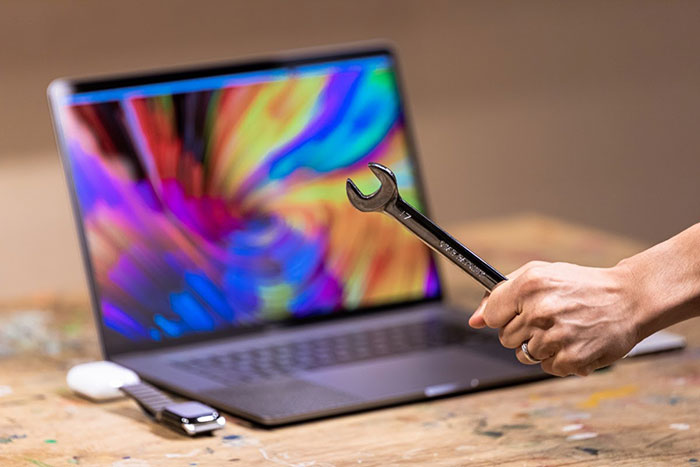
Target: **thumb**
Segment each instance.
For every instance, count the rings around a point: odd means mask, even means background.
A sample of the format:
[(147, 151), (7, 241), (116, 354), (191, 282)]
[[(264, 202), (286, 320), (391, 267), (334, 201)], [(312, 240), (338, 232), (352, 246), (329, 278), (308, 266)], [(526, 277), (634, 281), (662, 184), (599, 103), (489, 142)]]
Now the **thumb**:
[(489, 293), (487, 292), (482, 299), (479, 305), (472, 315), (469, 320), (469, 325), (474, 328), (482, 328), (486, 326), (486, 324), (483, 317), (483, 313), (487, 303), (489, 297)]

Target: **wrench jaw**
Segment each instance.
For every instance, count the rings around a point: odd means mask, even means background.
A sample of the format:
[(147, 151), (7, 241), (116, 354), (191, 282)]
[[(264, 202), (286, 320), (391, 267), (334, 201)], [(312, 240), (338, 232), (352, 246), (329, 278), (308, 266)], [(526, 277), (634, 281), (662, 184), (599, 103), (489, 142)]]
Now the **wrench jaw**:
[(371, 162), (367, 165), (381, 183), (380, 189), (385, 188), (391, 188), (391, 191), (398, 194), (398, 185), (395, 174), (387, 167), (378, 163)]
[(369, 163), (369, 167), (381, 183), (379, 189), (370, 195), (364, 195), (351, 179), (347, 179), (346, 186), (346, 193), (351, 204), (357, 209), (363, 212), (370, 212), (383, 211), (393, 202), (398, 198), (398, 189), (395, 176), (391, 170), (380, 164), (374, 163)]
[(377, 192), (368, 196), (363, 194), (352, 180), (348, 177), (346, 184), (346, 190), (347, 196), (351, 204), (357, 209), (363, 212), (369, 212), (381, 210), (381, 206), (377, 207), (372, 199)]

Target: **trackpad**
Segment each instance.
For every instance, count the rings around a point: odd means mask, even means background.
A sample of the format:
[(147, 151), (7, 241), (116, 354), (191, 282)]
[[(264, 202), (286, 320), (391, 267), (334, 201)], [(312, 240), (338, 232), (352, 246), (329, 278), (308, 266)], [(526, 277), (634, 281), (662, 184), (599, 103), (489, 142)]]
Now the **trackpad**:
[(348, 365), (344, 365), (306, 374), (302, 378), (351, 394), (371, 398), (386, 398), (423, 392), (429, 387), (444, 387), (449, 392), (455, 389), (469, 387), (471, 381), (476, 380), (486, 383), (490, 381), (507, 379), (527, 373), (526, 367), (515, 360), (511, 361), (492, 357), (483, 353), (466, 350), (458, 347), (448, 347), (418, 354), (414, 354)]

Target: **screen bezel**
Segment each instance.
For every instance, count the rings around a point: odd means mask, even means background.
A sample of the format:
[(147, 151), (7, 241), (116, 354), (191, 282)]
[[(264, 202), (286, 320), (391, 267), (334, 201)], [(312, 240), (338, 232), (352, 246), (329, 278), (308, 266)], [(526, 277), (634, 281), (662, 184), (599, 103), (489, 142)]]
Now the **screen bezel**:
[(290, 318), (283, 320), (186, 335), (176, 339), (137, 341), (129, 341), (125, 344), (108, 341), (100, 303), (99, 288), (95, 277), (80, 206), (73, 178), (70, 159), (59, 114), (66, 97), (75, 94), (111, 89), (257, 71), (261, 71), (319, 63), (376, 56), (387, 56), (395, 76), (400, 110), (403, 118), (408, 156), (413, 167), (417, 196), (427, 215), (428, 207), (404, 91), (396, 55), (390, 46), (382, 45), (369, 47), (338, 50), (329, 52), (303, 53), (294, 52), (261, 59), (161, 71), (147, 71), (138, 73), (90, 79), (57, 79), (50, 84), (47, 90), (61, 163), (66, 177), (89, 290), (92, 310), (98, 329), (101, 350), (104, 357), (109, 358), (126, 353), (156, 350), (266, 331), (276, 328), (298, 326), (336, 319), (343, 319), (394, 310), (401, 307), (410, 307), (443, 301), (441, 273), (433, 251), (427, 247), (436, 271), (437, 292), (435, 296), (340, 311), (302, 318)]

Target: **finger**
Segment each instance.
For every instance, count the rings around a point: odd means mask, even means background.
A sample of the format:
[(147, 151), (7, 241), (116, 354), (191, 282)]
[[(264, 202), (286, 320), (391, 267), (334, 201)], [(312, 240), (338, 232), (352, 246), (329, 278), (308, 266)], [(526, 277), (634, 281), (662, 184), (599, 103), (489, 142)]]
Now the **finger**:
[(571, 348), (567, 346), (567, 348), (556, 353), (551, 364), (544, 370), (550, 373), (559, 376), (577, 375), (584, 376), (588, 375), (593, 370), (594, 362), (588, 357), (577, 352), (572, 352)]
[(522, 341), (516, 348), (516, 356), (520, 362), (529, 365), (534, 364), (528, 360), (521, 348), (523, 342), (527, 342), (528, 353), (529, 353), (531, 357), (544, 363), (545, 361), (550, 360), (555, 356), (560, 347), (559, 343), (548, 339), (547, 333), (543, 331), (532, 333), (532, 336)]
[(504, 347), (514, 349), (520, 346), (524, 342), (530, 340), (535, 329), (527, 325), (526, 320), (521, 316), (516, 316), (503, 327), (499, 329), (499, 340)]
[(493, 328), (499, 328), (504, 326), (508, 323), (517, 315), (521, 313), (524, 306), (523, 302), (530, 296), (539, 292), (539, 282), (532, 280), (535, 275), (533, 271), (549, 263), (538, 261), (532, 261), (512, 273), (509, 280), (499, 283), (492, 292), (483, 310), (483, 318), (486, 325)]
[[(574, 374), (570, 366), (567, 350), (562, 348), (560, 343), (557, 343), (558, 347), (549, 358), (544, 359), (542, 362), (542, 368), (545, 372), (555, 376), (564, 377)], [(540, 344), (545, 347), (548, 345), (552, 346), (552, 341), (549, 343)], [(543, 337), (546, 338), (548, 334), (552, 333), (543, 332)]]
[[(547, 330), (551, 328), (554, 322), (543, 299), (543, 293), (536, 296), (530, 296), (525, 300), (522, 301), (520, 313), (512, 319), (503, 327), (499, 329), (499, 338), (503, 346), (509, 348), (516, 348), (525, 341), (529, 340), (537, 330)], [(546, 343), (547, 356), (562, 347), (560, 342), (549, 342), (553, 339), (560, 338), (561, 333), (553, 332), (544, 334), (540, 345), (544, 346)]]
[[(559, 335), (550, 331), (540, 330), (533, 333), (533, 337), (530, 338), (528, 342), (528, 351), (537, 359), (544, 361), (553, 358), (562, 348), (565, 344), (559, 339)], [(530, 349), (535, 349), (533, 355), (533, 350)]]
[(591, 363), (580, 368), (575, 372), (579, 376), (587, 376), (596, 370), (607, 365), (604, 358), (599, 358)]
[(498, 328), (502, 327), (512, 319), (519, 311), (519, 296), (521, 295), (520, 286), (521, 281), (519, 279), (527, 272), (534, 268), (539, 267), (547, 263), (539, 261), (531, 261), (515, 271), (508, 276), (509, 280), (501, 282), (492, 290), (489, 298), (484, 305), (482, 312), (483, 320), (486, 326), (493, 328)]
[[(540, 361), (532, 361), (526, 357), (520, 345), (515, 349), (516, 357), (520, 363), (527, 365), (535, 365), (540, 363)], [(531, 353), (532, 357), (536, 360), (540, 360), (535, 357)], [(529, 344), (528, 347), (528, 351), (530, 351), (529, 348)]]
[(543, 365), (542, 367), (544, 371), (555, 376), (565, 377), (574, 373), (571, 371), (568, 364), (565, 360), (564, 353), (555, 355), (552, 359), (548, 359), (547, 365)]
[(479, 305), (470, 318), (468, 323), (471, 327), (476, 328), (482, 328), (486, 326), (486, 324), (483, 319), (483, 310), (490, 295), (490, 293), (486, 292)]
[(517, 293), (518, 295), (517, 285), (512, 281), (504, 281), (499, 284), (491, 291), (491, 295), (484, 305), (482, 312), (482, 318), (487, 327), (498, 328), (505, 326), (518, 312), (517, 305)]
[(542, 361), (541, 366), (543, 370), (544, 371), (549, 374), (556, 376), (562, 376), (560, 377), (569, 376), (566, 374), (558, 374), (554, 369), (554, 365), (555, 357), (551, 357)]
[(572, 374), (579, 376), (587, 376), (597, 369), (605, 366), (605, 356), (598, 357), (596, 353), (588, 355), (582, 355), (582, 351), (575, 354), (578, 358), (570, 359), (569, 370)]

